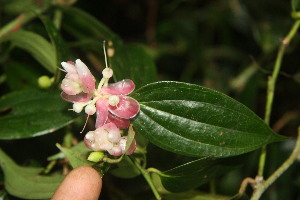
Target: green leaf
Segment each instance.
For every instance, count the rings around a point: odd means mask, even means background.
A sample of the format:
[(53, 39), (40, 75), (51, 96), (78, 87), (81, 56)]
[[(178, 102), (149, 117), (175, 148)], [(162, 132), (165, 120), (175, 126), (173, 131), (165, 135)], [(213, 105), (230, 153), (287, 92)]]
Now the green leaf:
[(89, 149), (84, 146), (83, 142), (79, 144), (76, 149), (72, 148), (65, 148), (58, 144), (56, 145), (68, 159), (72, 167), (74, 168), (85, 165), (92, 166), (94, 163), (87, 160), (87, 155), (90, 151)]
[(300, 1), (298, 0), (291, 0), (291, 3), (292, 9), (295, 13), (295, 11), (299, 11), (300, 5)]
[(49, 71), (49, 72), (54, 73), (56, 69), (56, 57), (54, 49), (52, 45), (45, 39), (41, 36), (35, 33), (27, 31), (20, 30), (16, 32), (5, 36), (0, 39), (0, 42), (11, 41), (14, 45), (27, 51), (44, 67)]
[(115, 167), (117, 168), (112, 168), (109, 172), (113, 175), (117, 177), (124, 178), (133, 178), (141, 174), (140, 170), (137, 169), (135, 165), (128, 156), (124, 156), (124, 157), (121, 162), (117, 163)]
[(157, 77), (155, 65), (152, 58), (147, 53), (144, 47), (137, 45), (132, 44), (128, 45), (123, 45), (115, 47), (115, 52), (114, 56), (110, 58), (110, 64), (114, 72), (114, 76), (115, 80), (120, 80), (124, 79), (129, 78), (133, 80), (137, 88), (141, 87), (143, 85), (156, 81)]
[(102, 46), (102, 41), (105, 40), (109, 41), (113, 41), (113, 43), (121, 43), (120, 38), (107, 27), (99, 21), (96, 18), (84, 11), (74, 7), (66, 7), (62, 8), (64, 15), (62, 24), (64, 24), (63, 28), (65, 29), (71, 34), (79, 39), (94, 38), (98, 40), (100, 44), (94, 44), (99, 46), (100, 49)]
[(211, 157), (206, 157), (199, 159), (182, 165), (161, 173), (159, 174), (163, 185), (166, 189), (172, 192), (181, 192), (189, 190), (200, 186), (201, 185), (226, 172), (237, 167), (239, 158), (234, 158), (234, 160), (230, 159), (215, 159)]
[(42, 171), (42, 168), (24, 167), (18, 165), (0, 149), (0, 164), (5, 175), (5, 179), (4, 184), (7, 191), (12, 195), (20, 198), (27, 199), (43, 199), (50, 198), (53, 194), (65, 176), (60, 175), (52, 176), (43, 176), (38, 174)]
[(69, 103), (63, 101), (60, 96), (60, 92), (56, 91), (49, 91), (45, 92), (37, 90), (25, 90), (23, 91), (13, 92), (1, 97), (0, 100), (0, 139), (16, 139), (33, 137), (43, 135), (54, 131), (72, 122), (74, 118), (71, 111), (66, 110), (71, 106)]
[(53, 45), (55, 49), (56, 57), (56, 62), (59, 67), (62, 61), (68, 61), (69, 59), (69, 52), (65, 43), (57, 29), (49, 18), (45, 16), (40, 16), (40, 18), (42, 21), (47, 31)]
[(232, 199), (231, 197), (218, 195), (214, 194), (210, 194), (197, 191), (190, 191), (182, 193), (169, 194), (165, 196), (164, 197), (165, 200), (200, 200), (228, 200)]
[(233, 99), (223, 94), (213, 90), (196, 85), (177, 82), (159, 82), (147, 85), (134, 92), (131, 96), (139, 101), (141, 109), (138, 118), (133, 122), (135, 130), (149, 139), (149, 141), (166, 150), (179, 154), (198, 157), (208, 156), (221, 157), (227, 157), (246, 153), (259, 148), (269, 143), (279, 141), (285, 138), (277, 134), (270, 129), (261, 119), (245, 106)]
[(11, 90), (18, 90), (27, 89), (38, 88), (38, 84), (37, 80), (38, 80), (40, 74), (39, 71), (24, 63), (17, 62), (13, 61), (14, 62), (9, 62), (7, 63), (3, 66), (5, 73), (7, 77), (7, 83)]

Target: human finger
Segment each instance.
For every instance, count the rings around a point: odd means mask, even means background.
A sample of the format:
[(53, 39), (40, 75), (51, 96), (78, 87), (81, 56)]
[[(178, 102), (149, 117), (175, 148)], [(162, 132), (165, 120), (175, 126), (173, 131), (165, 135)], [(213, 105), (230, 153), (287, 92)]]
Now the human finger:
[(81, 166), (79, 167), (74, 169), (69, 173), (56, 191), (52, 198), (52, 200), (97, 200), (99, 197), (102, 187), (102, 180), (99, 174), (96, 170), (89, 166)]

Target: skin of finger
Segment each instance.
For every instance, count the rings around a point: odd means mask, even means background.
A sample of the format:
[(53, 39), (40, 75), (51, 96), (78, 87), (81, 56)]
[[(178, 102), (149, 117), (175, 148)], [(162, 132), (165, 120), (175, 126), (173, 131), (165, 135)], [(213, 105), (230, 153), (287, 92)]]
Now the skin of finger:
[(99, 174), (96, 170), (91, 167), (87, 166), (81, 166), (77, 168), (76, 168), (69, 173), (56, 191), (51, 200), (97, 200), (99, 197), (102, 187), (102, 180)]

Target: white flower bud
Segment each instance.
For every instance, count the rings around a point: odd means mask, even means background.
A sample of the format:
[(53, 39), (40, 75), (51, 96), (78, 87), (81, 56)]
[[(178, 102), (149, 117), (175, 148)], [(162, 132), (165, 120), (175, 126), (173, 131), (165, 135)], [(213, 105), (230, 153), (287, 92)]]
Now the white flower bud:
[(113, 75), (113, 70), (110, 68), (105, 68), (102, 72), (104, 78), (108, 79), (112, 77)]
[(112, 142), (113, 143), (118, 143), (120, 141), (121, 137), (120, 132), (110, 131), (107, 136), (108, 141)]
[(83, 110), (83, 108), (86, 104), (81, 102), (77, 102), (73, 104), (73, 108), (74, 112), (79, 113)]
[(111, 95), (109, 98), (108, 103), (109, 101), (109, 105), (114, 106), (118, 105), (118, 104), (120, 100), (118, 96), (116, 95)]
[(112, 149), (108, 150), (108, 153), (114, 156), (119, 156), (123, 154), (122, 150), (120, 146), (114, 146)]
[(91, 115), (95, 114), (96, 110), (96, 108), (94, 104), (90, 104), (86, 106), (85, 109), (85, 113), (89, 115)]

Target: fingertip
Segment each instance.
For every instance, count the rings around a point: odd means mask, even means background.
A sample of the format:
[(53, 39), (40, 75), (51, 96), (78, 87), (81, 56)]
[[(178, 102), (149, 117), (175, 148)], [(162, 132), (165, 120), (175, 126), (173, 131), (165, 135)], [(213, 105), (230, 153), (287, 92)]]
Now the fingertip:
[(101, 177), (97, 171), (93, 168), (89, 166), (81, 166), (74, 169), (68, 174), (55, 193), (52, 198), (52, 200), (65, 200), (69, 199), (76, 200), (97, 200), (99, 197), (101, 191), (102, 185), (102, 181)]

